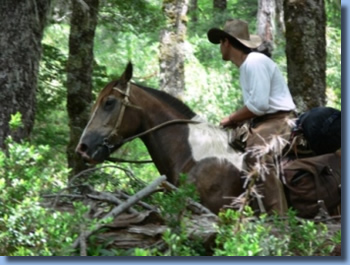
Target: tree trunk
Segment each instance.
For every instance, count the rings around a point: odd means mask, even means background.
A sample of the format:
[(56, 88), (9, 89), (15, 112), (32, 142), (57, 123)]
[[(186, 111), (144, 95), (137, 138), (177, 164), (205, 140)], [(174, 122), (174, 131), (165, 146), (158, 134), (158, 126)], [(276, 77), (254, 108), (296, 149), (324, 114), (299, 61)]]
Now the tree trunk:
[(271, 54), (274, 47), (275, 24), (276, 12), (276, 4), (275, 0), (259, 0), (258, 3), (257, 26), (258, 35), (263, 39), (263, 49), (267, 48)]
[(168, 0), (163, 2), (163, 10), (167, 18), (167, 28), (161, 31), (160, 36), (160, 88), (176, 97), (181, 97), (185, 87), (184, 64), (185, 46), (184, 48), (186, 32), (186, 17), (188, 6), (188, 0)]
[(286, 50), (287, 60), (288, 84), (299, 111), (304, 111), (313, 107), (325, 105), (325, 98), (326, 80), (325, 76), (326, 66), (326, 36), (325, 34), (326, 20), (324, 0), (286, 0), (284, 3), (284, 8), (286, 31)]
[(189, 14), (191, 18), (191, 22), (194, 23), (198, 22), (198, 0), (190, 0), (189, 10)]
[[(13, 139), (17, 141), (21, 139), (29, 137), (34, 124), (35, 108), (36, 103), (35, 99), (37, 86), (37, 78), (42, 48), (41, 43), (43, 31), (51, 1), (46, 0), (26, 1), (23, 0), (14, 2), (9, 0), (2, 0), (0, 6), (0, 148), (4, 147), (4, 141), (8, 135), (12, 135)], [(23, 126), (14, 131), (10, 131), (9, 122), (11, 118), (11, 114), (15, 114), (16, 112), (20, 112), (22, 116), (22, 122)]]
[(283, 4), (283, 0), (276, 0), (276, 31), (278, 35), (278, 37), (282, 37), (284, 38), (285, 29), (284, 16)]
[(225, 10), (226, 10), (227, 6), (227, 0), (213, 0), (213, 5), (214, 9)]
[(69, 40), (69, 56), (67, 64), (67, 107), (69, 119), (70, 134), (70, 138), (67, 150), (68, 166), (73, 169), (73, 174), (76, 174), (86, 168), (85, 164), (81, 158), (75, 153), (75, 149), (83, 130), (88, 121), (91, 106), (92, 96), (92, 82), (93, 60), (93, 52), (95, 29), (96, 29), (99, 0), (72, 0), (72, 9), (71, 26)]

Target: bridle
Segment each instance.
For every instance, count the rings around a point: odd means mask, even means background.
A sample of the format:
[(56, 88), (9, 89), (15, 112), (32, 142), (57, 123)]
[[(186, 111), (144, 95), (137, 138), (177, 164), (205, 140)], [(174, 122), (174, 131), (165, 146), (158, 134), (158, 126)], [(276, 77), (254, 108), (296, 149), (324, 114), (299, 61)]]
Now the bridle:
[[(184, 119), (176, 119), (165, 122), (158, 125), (141, 133), (135, 135), (124, 139), (124, 137), (118, 134), (118, 132), (122, 123), (125, 112), (126, 107), (130, 107), (138, 109), (142, 109), (140, 107), (135, 105), (131, 103), (129, 98), (130, 96), (130, 82), (128, 82), (127, 87), (125, 91), (122, 90), (115, 85), (112, 89), (117, 91), (124, 96), (121, 102), (121, 108), (118, 115), (117, 121), (111, 133), (105, 138), (104, 138), (102, 146), (106, 147), (110, 155), (116, 146), (120, 146), (127, 142), (131, 141), (136, 138), (143, 136), (149, 133), (157, 130), (171, 124), (182, 123), (190, 123), (197, 124), (201, 122), (197, 121)], [(118, 139), (116, 144), (113, 144), (110, 142), (112, 137), (116, 137)]]
[(121, 108), (118, 115), (117, 121), (111, 133), (105, 138), (104, 137), (103, 143), (102, 145), (107, 148), (110, 154), (112, 150), (116, 146), (115, 144), (111, 144), (110, 142), (112, 137), (117, 137), (117, 139), (121, 142), (116, 145), (120, 145), (121, 145), (123, 140), (123, 136), (118, 135), (118, 129), (119, 131), (124, 116), (125, 110), (127, 106), (134, 107), (130, 102), (129, 98), (130, 96), (130, 81), (129, 83), (128, 81), (126, 90), (124, 91), (120, 89), (116, 86), (113, 87), (113, 90), (115, 90), (125, 97), (121, 100)]

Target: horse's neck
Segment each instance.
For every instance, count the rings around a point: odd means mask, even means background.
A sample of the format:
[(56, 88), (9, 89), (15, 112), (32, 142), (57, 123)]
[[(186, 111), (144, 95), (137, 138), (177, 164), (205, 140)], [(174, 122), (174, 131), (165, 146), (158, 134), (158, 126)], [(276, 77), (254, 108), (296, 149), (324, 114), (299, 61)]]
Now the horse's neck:
[[(190, 147), (188, 143), (188, 124), (182, 123), (180, 124), (173, 124), (157, 130), (143, 137), (142, 140), (146, 146), (153, 161), (161, 174), (165, 174), (170, 182), (175, 183), (177, 182), (177, 177), (181, 172), (186, 173), (190, 168), (191, 163), (193, 163)], [(152, 120), (151, 125), (144, 128), (149, 129), (156, 124), (161, 124)], [(170, 120), (175, 118), (171, 118)]]
[[(165, 174), (170, 182), (176, 183), (179, 173), (187, 173), (193, 165), (208, 158), (213, 159), (226, 160), (233, 164), (236, 168), (241, 168), (242, 164), (242, 159), (237, 153), (228, 147), (228, 140), (225, 132), (214, 126), (203, 123), (199, 125), (187, 124), (182, 123), (169, 125), (146, 135), (141, 138), (148, 150), (157, 168), (161, 174)], [(144, 110), (139, 118), (142, 124), (141, 131), (146, 131), (164, 122), (176, 119), (187, 119), (186, 116), (178, 112), (174, 109), (168, 106), (164, 106), (164, 103), (155, 99), (147, 93), (143, 93), (136, 105), (140, 106)], [(196, 117), (191, 120), (203, 121)]]
[[(238, 169), (242, 169), (242, 156), (228, 146), (228, 140), (227, 133), (214, 126), (204, 122), (199, 124), (189, 124), (171, 125), (143, 139), (154, 162), (161, 174), (165, 174), (171, 182), (176, 183), (179, 173), (187, 173), (193, 166), (202, 161), (209, 161), (206, 159), (216, 159), (219, 161), (226, 161), (232, 164)], [(191, 120), (198, 120), (196, 117)]]

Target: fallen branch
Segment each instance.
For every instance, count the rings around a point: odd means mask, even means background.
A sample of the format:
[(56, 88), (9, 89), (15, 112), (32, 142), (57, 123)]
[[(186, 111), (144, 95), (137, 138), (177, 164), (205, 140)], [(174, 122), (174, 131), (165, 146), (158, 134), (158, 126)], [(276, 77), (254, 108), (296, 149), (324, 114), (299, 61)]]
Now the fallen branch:
[[(87, 197), (96, 200), (98, 200), (106, 202), (110, 202), (116, 205), (120, 205), (124, 203), (124, 202), (111, 194), (104, 192), (95, 192), (98, 194), (86, 194)], [(137, 213), (137, 211), (131, 207), (128, 209), (130, 212), (131, 213)]]
[(128, 169), (115, 165), (106, 165), (108, 166), (103, 166), (91, 168), (86, 169), (73, 176), (70, 180), (68, 184), (68, 188), (70, 188), (72, 184), (76, 179), (85, 174), (90, 172), (99, 170), (105, 168), (116, 168), (123, 171), (129, 177), (142, 184), (146, 184), (144, 182), (134, 176), (132, 172)]
[(87, 256), (87, 251), (86, 240), (87, 236), (86, 238), (86, 234), (83, 224), (80, 228), (80, 234), (79, 238), (80, 248), (80, 256)]
[(115, 208), (108, 214), (102, 219), (105, 219), (111, 217), (115, 217), (121, 213), (125, 211), (125, 209), (126, 209), (138, 202), (138, 201), (152, 193), (156, 188), (159, 185), (166, 180), (166, 176), (162, 175), (146, 187), (144, 188), (128, 199), (122, 204)]
[[(157, 211), (157, 208), (146, 203), (142, 201), (138, 201), (137, 204), (138, 204), (144, 208), (148, 210)], [(117, 196), (119, 196), (124, 199), (128, 199), (132, 196), (125, 194), (125, 193), (121, 191), (117, 191)]]
[(83, 195), (69, 194), (45, 194), (40, 197), (45, 198), (50, 198), (65, 197), (73, 199), (83, 199), (84, 197)]
[[(114, 218), (123, 212), (131, 206), (137, 203), (138, 201), (152, 193), (157, 187), (159, 185), (164, 181), (166, 180), (166, 176), (162, 175), (156, 179), (150, 184), (125, 201), (124, 203), (116, 207), (109, 213), (103, 217), (97, 225), (95, 229), (89, 232), (81, 234), (86, 238), (87, 238), (96, 231), (103, 227), (105, 225), (101, 223), (110, 217)], [(79, 236), (72, 245), (72, 248), (77, 248), (80, 244), (80, 237), (82, 236)]]

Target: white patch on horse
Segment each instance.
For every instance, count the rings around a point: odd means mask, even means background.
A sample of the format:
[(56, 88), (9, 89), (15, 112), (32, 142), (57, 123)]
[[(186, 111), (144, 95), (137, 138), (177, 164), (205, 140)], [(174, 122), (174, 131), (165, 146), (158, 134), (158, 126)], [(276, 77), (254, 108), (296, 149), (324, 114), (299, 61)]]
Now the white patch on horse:
[(198, 116), (195, 116), (192, 120), (203, 122), (199, 124), (189, 124), (189, 137), (188, 139), (191, 149), (194, 160), (199, 161), (203, 159), (214, 157), (222, 160), (226, 160), (231, 163), (240, 170), (242, 170), (243, 164), (243, 155), (230, 147), (228, 143), (228, 136), (227, 132), (223, 130), (218, 127), (208, 123)]

